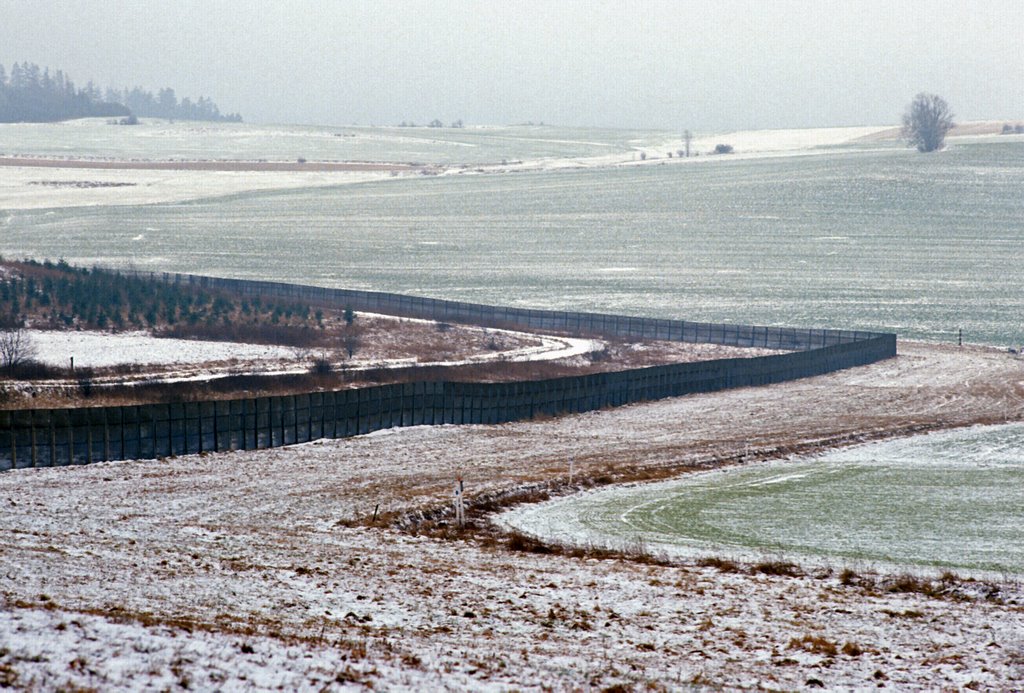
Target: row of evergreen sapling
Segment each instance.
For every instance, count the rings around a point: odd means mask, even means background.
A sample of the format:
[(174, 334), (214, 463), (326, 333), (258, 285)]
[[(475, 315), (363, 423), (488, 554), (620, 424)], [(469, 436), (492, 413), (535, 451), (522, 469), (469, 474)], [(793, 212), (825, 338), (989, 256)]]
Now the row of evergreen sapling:
[(281, 301), (271, 297), (242, 297), (183, 284), (161, 282), (104, 269), (74, 267), (62, 260), (55, 263), (30, 261), (2, 263), (7, 269), (0, 278), (0, 324), (14, 327), (31, 325), (35, 328), (109, 330), (147, 329), (158, 335), (317, 347), (323, 340), (324, 312), (305, 303)]

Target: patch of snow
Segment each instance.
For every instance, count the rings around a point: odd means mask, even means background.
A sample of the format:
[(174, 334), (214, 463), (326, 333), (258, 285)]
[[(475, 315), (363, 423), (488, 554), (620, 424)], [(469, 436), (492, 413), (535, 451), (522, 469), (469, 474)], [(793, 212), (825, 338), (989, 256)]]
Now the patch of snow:
[[(248, 192), (334, 186), (395, 178), (407, 174), (382, 171), (206, 171), (185, 170), (107, 169), (4, 166), (0, 178), (0, 209), (14, 210), (70, 207), (135, 205), (178, 202), (224, 196)], [(68, 184), (77, 181), (105, 184), (92, 187), (78, 187)], [(62, 183), (66, 185), (40, 184), (45, 181)]]
[(275, 361), (295, 358), (295, 349), (285, 347), (212, 341), (159, 338), (142, 331), (111, 333), (91, 331), (65, 331), (31, 330), (27, 333), (38, 351), (37, 359), (53, 366), (68, 366), (70, 357), (74, 357), (76, 367), (104, 368), (124, 364), (150, 365), (155, 364), (200, 364), (213, 361)]
[[(309, 373), (311, 356), (308, 350), (287, 347), (215, 341), (159, 338), (142, 331), (115, 333), (88, 331), (59, 331), (29, 330), (28, 334), (37, 351), (36, 359), (51, 366), (68, 367), (72, 357), (76, 368), (106, 368), (125, 364), (137, 366), (161, 366), (158, 372), (143, 374), (149, 382), (179, 383), (204, 381), (240, 373), (280, 376)], [(597, 340), (530, 334), (516, 331), (459, 326), (463, 330), (513, 338), (538, 344), (482, 351), (460, 359), (422, 361), (415, 358), (384, 358), (357, 354), (355, 358), (339, 360), (332, 364), (347, 371), (357, 371), (413, 366), (458, 366), (499, 361), (522, 362), (573, 359), (602, 349), (605, 343)], [(435, 322), (365, 313), (376, 318), (430, 324)], [(105, 378), (97, 378), (96, 384), (104, 382)]]

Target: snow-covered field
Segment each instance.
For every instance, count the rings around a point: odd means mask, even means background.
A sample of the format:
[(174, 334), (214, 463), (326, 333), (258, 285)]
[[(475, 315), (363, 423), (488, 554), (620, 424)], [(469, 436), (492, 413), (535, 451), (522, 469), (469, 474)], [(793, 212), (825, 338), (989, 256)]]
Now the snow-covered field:
[[(76, 367), (107, 368), (126, 364), (134, 366), (158, 366), (164, 380), (204, 379), (243, 371), (248, 374), (282, 375), (308, 372), (313, 351), (287, 347), (215, 341), (159, 338), (142, 331), (114, 333), (87, 331), (54, 331), (32, 330), (27, 333), (36, 349), (38, 361), (56, 366), (68, 366), (72, 357)], [(598, 350), (604, 345), (597, 340), (529, 334), (514, 331), (460, 326), (452, 331), (453, 335), (463, 332), (513, 339), (511, 348), (485, 350), (452, 360), (421, 360), (414, 357), (388, 358), (380, 345), (371, 345), (347, 360), (338, 355), (339, 364), (350, 370), (401, 366), (415, 364), (422, 366), (452, 366), (500, 360), (515, 362), (568, 359)], [(148, 379), (155, 378), (153, 368), (145, 372)], [(386, 316), (374, 316), (380, 321)]]
[(88, 331), (66, 331), (32, 330), (27, 333), (38, 351), (38, 360), (54, 366), (67, 366), (73, 356), (77, 367), (105, 368), (125, 364), (148, 365), (168, 365), (201, 364), (213, 361), (273, 361), (290, 360), (295, 357), (295, 350), (287, 347), (153, 337), (149, 333), (140, 331), (115, 333)]
[[(694, 133), (691, 159), (673, 156), (686, 148), (684, 140), (674, 133), (647, 133), (635, 139), (619, 141), (616, 131), (593, 133), (565, 128), (565, 136), (575, 134), (578, 139), (552, 139), (546, 132), (532, 136), (529, 128), (506, 128), (491, 136), (487, 127), (464, 131), (391, 128), (355, 128), (341, 132), (334, 128), (247, 128), (227, 125), (193, 128), (181, 124), (173, 127), (154, 120), (138, 131), (124, 131), (91, 118), (62, 124), (8, 125), (0, 139), (15, 137), (19, 131), (31, 138), (25, 153), (9, 140), (10, 155), (47, 161), (47, 166), (0, 165), (0, 210), (22, 210), (61, 207), (171, 203), (262, 191), (335, 186), (430, 174), (455, 175), (631, 165), (692, 164), (734, 159), (804, 156), (877, 146), (892, 147), (899, 130), (890, 126), (871, 126)], [(235, 161), (240, 150), (259, 158), (274, 150), (271, 164), (296, 161), (289, 157), (299, 143), (310, 148), (310, 162), (317, 162), (316, 151), (324, 151), (328, 162), (338, 163), (346, 150), (335, 144), (375, 142), (376, 153), (384, 161), (394, 161), (394, 154), (412, 142), (428, 148), (407, 155), (426, 163), (410, 169), (350, 171), (270, 171), (257, 169), (269, 159), (251, 159), (253, 170), (240, 171), (116, 169), (88, 168), (90, 160), (101, 166), (121, 159), (140, 166), (152, 158), (181, 162)], [(471, 141), (458, 140), (468, 135), (506, 143), (512, 149), (492, 160), (460, 162), (456, 151), (479, 146)], [(995, 134), (1002, 123), (978, 122), (954, 130), (950, 138), (1005, 137)], [(45, 128), (57, 128), (50, 134), (64, 142), (62, 156), (51, 155)], [(75, 147), (92, 138), (102, 155), (75, 155)], [(726, 157), (708, 156), (718, 144), (730, 144), (736, 153)], [(552, 146), (568, 150), (558, 155), (548, 151)], [(63, 160), (74, 160), (74, 167), (60, 165)], [(110, 156), (113, 151), (124, 151), (124, 156)]]
[(842, 574), (839, 568), (791, 577), (684, 564), (664, 567), (625, 560), (516, 553), (469, 532), (454, 540), (407, 533), (370, 517), (394, 518), (417, 509), (447, 506), (455, 476), (465, 479), (471, 521), (482, 522), (473, 498), (530, 484), (565, 484), (571, 457), (578, 480), (604, 476), (625, 481), (655, 471), (684, 473), (745, 454), (775, 456), (908, 432), (973, 424), (1024, 420), (1024, 373), (1020, 359), (996, 350), (901, 343), (898, 359), (781, 385), (706, 394), (541, 421), (492, 426), (414, 428), (272, 450), (11, 472), (0, 476), (0, 576), (0, 677), (10, 685), (39, 689), (72, 688), (319, 689), (596, 690), (613, 685), (659, 690), (701, 683), (714, 688), (959, 689), (1014, 690), (1024, 686), (1024, 591), (1014, 579), (992, 584), (953, 580), (927, 594), (879, 576)]
[(62, 207), (169, 203), (252, 192), (344, 185), (408, 175), (377, 171), (277, 172), (273, 171), (115, 170), (79, 168), (50, 167), (0, 167), (0, 209), (11, 210)]
[[(333, 186), (420, 175), (421, 171), (274, 171), (120, 170), (61, 167), (59, 159), (54, 159), (52, 167), (0, 166), (0, 209), (20, 210), (60, 207), (170, 203), (261, 191)], [(694, 153), (705, 155), (719, 143), (729, 143), (735, 147), (738, 157), (796, 156), (809, 154), (885, 131), (886, 127), (845, 127), (816, 129), (747, 131), (697, 136), (690, 145)], [(635, 149), (624, 151), (618, 147), (611, 153), (522, 159), (512, 163), (479, 164), (469, 168), (455, 165), (438, 166), (435, 172), (450, 175), (527, 170), (554, 170), (568, 168), (663, 163), (668, 154), (686, 148), (682, 139), (668, 137), (653, 147), (651, 141), (636, 141)], [(689, 159), (670, 159), (675, 163), (716, 160), (714, 157), (701, 156)], [(386, 142), (397, 143), (402, 139), (386, 128)], [(288, 138), (285, 133), (262, 133), (267, 137)], [(372, 133), (360, 131), (360, 137), (372, 137)]]
[[(677, 153), (686, 149), (684, 139), (674, 136), (665, 138), (660, 142), (635, 142), (635, 150), (625, 153), (617, 152), (602, 155), (527, 160), (499, 170), (555, 170), (573, 168), (590, 168), (627, 165), (695, 164), (741, 158), (754, 158), (788, 156), (805, 156), (830, 151), (835, 152), (837, 147), (854, 144), (866, 137), (883, 133), (891, 128), (883, 126), (863, 126), (808, 129), (791, 129), (740, 131), (710, 134), (698, 132), (690, 142), (692, 157), (678, 158)], [(711, 155), (718, 144), (728, 144), (734, 147), (734, 154), (725, 157)]]

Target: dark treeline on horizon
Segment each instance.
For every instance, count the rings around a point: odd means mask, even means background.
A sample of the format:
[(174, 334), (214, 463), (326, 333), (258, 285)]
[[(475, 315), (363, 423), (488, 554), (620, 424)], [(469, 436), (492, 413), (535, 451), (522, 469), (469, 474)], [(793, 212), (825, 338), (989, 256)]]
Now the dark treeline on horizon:
[(41, 70), (38, 65), (26, 63), (14, 63), (9, 75), (0, 63), (0, 122), (47, 122), (86, 117), (122, 117), (131, 115), (128, 108), (120, 104), (103, 102), (91, 82), (86, 87), (77, 89), (72, 81), (59, 69), (51, 75), (48, 68)]
[(137, 86), (130, 90), (126, 88), (122, 90), (107, 88), (104, 95), (106, 101), (125, 105), (136, 117), (152, 117), (185, 120), (233, 122), (242, 122), (241, 114), (221, 114), (216, 104), (208, 98), (200, 97), (194, 102), (188, 97), (183, 97), (179, 102), (173, 89), (169, 88), (161, 89), (156, 95)]
[(90, 80), (85, 87), (78, 88), (60, 69), (54, 72), (30, 63), (13, 63), (9, 73), (0, 63), (0, 122), (50, 122), (87, 117), (111, 117), (116, 118), (155, 117), (172, 119), (241, 122), (242, 118), (238, 113), (222, 115), (213, 100), (203, 97), (193, 101), (187, 97), (178, 100), (172, 88), (161, 89), (156, 95), (139, 87), (119, 89), (108, 88), (103, 92)]

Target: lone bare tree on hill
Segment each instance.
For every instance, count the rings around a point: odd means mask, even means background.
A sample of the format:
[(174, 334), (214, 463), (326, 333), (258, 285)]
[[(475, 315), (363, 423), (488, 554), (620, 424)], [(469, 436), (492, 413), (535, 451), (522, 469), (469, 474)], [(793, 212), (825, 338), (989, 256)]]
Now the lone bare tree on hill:
[(920, 152), (931, 152), (942, 148), (946, 134), (954, 126), (953, 115), (946, 101), (938, 95), (925, 93), (918, 93), (910, 104), (902, 119), (902, 135), (908, 141), (908, 145), (916, 147)]

